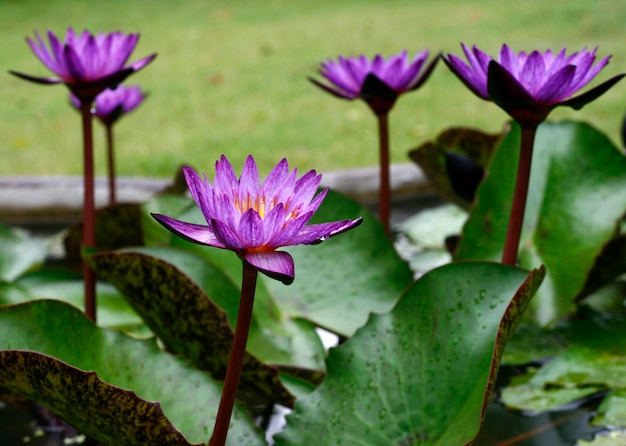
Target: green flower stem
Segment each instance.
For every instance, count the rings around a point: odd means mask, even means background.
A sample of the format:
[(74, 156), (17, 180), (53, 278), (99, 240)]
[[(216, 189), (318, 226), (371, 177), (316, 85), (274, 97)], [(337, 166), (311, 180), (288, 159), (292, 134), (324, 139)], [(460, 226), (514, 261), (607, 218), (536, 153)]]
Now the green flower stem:
[(379, 218), (383, 225), (386, 234), (390, 235), (390, 177), (389, 146), (388, 123), (388, 113), (377, 114), (379, 131), (380, 163), (380, 175), (379, 198)]
[[(91, 248), (95, 247), (95, 215), (94, 192), (94, 172), (93, 149), (93, 135), (92, 116), (91, 112), (92, 102), (87, 100), (81, 100), (81, 111), (83, 134), (83, 159), (84, 163), (83, 172), (84, 177), (83, 182), (84, 191), (83, 208), (83, 248)], [(83, 271), (85, 307), (85, 313), (92, 321), (96, 322), (96, 283), (95, 272), (83, 261)]]
[(517, 174), (512, 206), (502, 258), (502, 263), (508, 265), (515, 265), (517, 260), (519, 245), (523, 223), (531, 169), (533, 148), (537, 125), (522, 125), (521, 130), (521, 143)]
[(116, 177), (115, 170), (114, 147), (112, 124), (105, 124), (106, 131), (107, 149), (108, 177), (109, 193), (109, 205), (115, 205), (117, 200), (116, 199)]
[(225, 445), (227, 435), (240, 377), (244, 358), (252, 314), (258, 271), (244, 261), (240, 304), (232, 348), (227, 369), (223, 390), (212, 436), (209, 442), (209, 446), (221, 446)]

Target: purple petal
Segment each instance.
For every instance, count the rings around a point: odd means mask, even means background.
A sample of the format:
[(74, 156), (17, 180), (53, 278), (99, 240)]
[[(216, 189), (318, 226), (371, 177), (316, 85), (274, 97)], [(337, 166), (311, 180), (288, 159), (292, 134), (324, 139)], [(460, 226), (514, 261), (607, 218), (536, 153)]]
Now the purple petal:
[(63, 83), (63, 80), (58, 78), (52, 77), (39, 77), (17, 72), (9, 69), (9, 73), (14, 75), (25, 80), (41, 84), (52, 84)]
[(575, 75), (577, 68), (572, 65), (567, 65), (552, 76), (541, 88), (534, 96), (537, 102), (543, 104), (550, 104), (570, 97), (572, 93), (570, 84)]
[(84, 79), (85, 72), (79, 57), (73, 47), (66, 45), (64, 48), (64, 60), (66, 61), (68, 72), (70, 79), (64, 79), (67, 81), (76, 83), (87, 80), (92, 80), (90, 79)]
[(335, 89), (324, 84), (310, 77), (307, 79), (312, 83), (318, 87), (331, 94), (341, 99), (345, 99), (350, 100), (354, 99), (358, 97), (358, 93), (346, 92), (348, 91)]
[(243, 259), (256, 269), (269, 277), (280, 281), (286, 285), (293, 283), (295, 271), (293, 259), (289, 253), (281, 251), (253, 251), (240, 254)]
[(262, 246), (264, 239), (264, 228), (263, 221), (255, 209), (248, 209), (241, 217), (237, 231), (242, 244), (246, 248), (256, 248)]
[(607, 91), (620, 80), (626, 75), (626, 74), (620, 74), (587, 91), (583, 94), (565, 101), (559, 103), (559, 105), (563, 105), (572, 107), (576, 110), (581, 109), (583, 106), (599, 97)]
[(362, 223), (362, 218), (360, 217), (354, 220), (346, 220), (334, 222), (324, 223), (306, 226), (302, 228), (297, 236), (291, 240), (291, 244), (318, 244), (334, 236), (356, 227)]
[(236, 233), (226, 224), (220, 220), (214, 219), (210, 222), (217, 239), (228, 249), (237, 251), (241, 251), (247, 248), (241, 241)]
[(544, 78), (546, 73), (546, 68), (543, 57), (538, 51), (533, 51), (527, 59), (521, 70), (518, 80), (521, 85), (532, 95), (534, 96), (541, 87), (544, 82)]
[(143, 68), (151, 62), (157, 57), (157, 53), (154, 53), (150, 55), (131, 64), (130, 65), (130, 69), (131, 67), (134, 72), (138, 71)]
[(487, 87), (490, 98), (497, 104), (505, 110), (515, 107), (523, 106), (527, 105), (534, 106), (535, 100), (531, 95), (507, 69), (495, 61), (489, 63), (488, 76), (488, 82)]
[(237, 194), (237, 190), (238, 180), (233, 168), (227, 158), (222, 154), (220, 158), (216, 163), (216, 173), (213, 185), (216, 195), (221, 196), (225, 195), (231, 197), (235, 197)]
[(183, 171), (188, 188), (192, 197), (202, 212), (207, 222), (209, 222), (216, 216), (214, 212), (211, 190), (211, 186), (206, 182), (204, 182), (200, 176), (195, 172), (195, 170), (188, 166), (184, 166)]
[(225, 249), (227, 246), (218, 240), (215, 235), (208, 226), (200, 225), (184, 222), (159, 214), (153, 214), (152, 215), (158, 222), (171, 231), (187, 240), (192, 242), (216, 247)]
[[(487, 73), (477, 61), (475, 66), (470, 67), (460, 58), (452, 54), (449, 54), (443, 58), (444, 62), (453, 73), (476, 95), (483, 99), (488, 100), (489, 96), (487, 92)], [(464, 46), (464, 50), (465, 50), (469, 60), (471, 52)], [(477, 59), (472, 55), (472, 61)]]
[(308, 212), (291, 219), (283, 219), (286, 221), (278, 231), (277, 230), (271, 239), (267, 240), (267, 246), (275, 247), (297, 245), (293, 241), (298, 235), (306, 224), (309, 221), (313, 214), (312, 212)]

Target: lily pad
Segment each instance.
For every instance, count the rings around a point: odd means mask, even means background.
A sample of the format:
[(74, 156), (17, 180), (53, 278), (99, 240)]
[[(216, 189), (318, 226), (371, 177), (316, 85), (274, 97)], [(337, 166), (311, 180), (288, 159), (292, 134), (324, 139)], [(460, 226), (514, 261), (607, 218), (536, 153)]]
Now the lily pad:
[(15, 280), (20, 276), (28, 271), (36, 268), (42, 264), (49, 250), (49, 244), (44, 238), (35, 238), (24, 232), (4, 225), (0, 225), (0, 253), (0, 282), (11, 282)]
[(317, 390), (297, 402), (295, 410), (287, 418), (287, 429), (275, 438), (278, 446), (312, 444), (323, 446), (345, 444), (388, 445), (392, 444), (461, 445), (470, 443), (476, 436), (484, 416), (504, 345), (543, 278), (543, 270), (528, 272), (498, 264), (466, 262), (446, 265), (427, 273), (410, 287), (390, 313), (371, 316), (366, 324), (341, 346), (331, 350), (327, 362), (327, 377)]
[(614, 428), (617, 427), (622, 429), (626, 429), (626, 389), (621, 389), (609, 393), (597, 409), (597, 414), (592, 421), (592, 424), (600, 426), (609, 426)]
[[(546, 281), (529, 307), (528, 318), (542, 325), (552, 324), (574, 310), (576, 299), (583, 290), (596, 261), (608, 243), (617, 237), (619, 225), (626, 209), (626, 159), (607, 137), (586, 124), (573, 122), (547, 123), (540, 125), (536, 135), (529, 192), (520, 247), (519, 262), (522, 267), (530, 268), (544, 264), (547, 270)], [(514, 124), (510, 132), (502, 141), (489, 167), (488, 177), (479, 188), (477, 202), (465, 226), (455, 259), (499, 260), (501, 254), (507, 229), (516, 172), (520, 140), (520, 127)]]
[[(52, 300), (41, 300), (0, 308), (0, 386), (22, 394), (47, 407), (84, 433), (105, 444), (124, 446), (142, 446), (148, 444), (170, 444), (175, 445), (204, 444), (211, 434), (221, 393), (221, 385), (213, 381), (208, 374), (200, 372), (183, 359), (168, 354), (159, 349), (155, 340), (135, 340), (119, 332), (100, 328), (91, 323), (79, 310), (65, 303)], [(262, 433), (255, 427), (241, 406), (237, 406), (233, 419), (228, 445), (265, 445)]]
[[(228, 322), (227, 313), (216, 305), (203, 290), (208, 288), (209, 294), (219, 296), (223, 299), (227, 293), (232, 301), (238, 301), (239, 292), (220, 272), (192, 254), (174, 250), (168, 250), (159, 254), (170, 258), (169, 263), (155, 256), (153, 251), (153, 255), (142, 252), (113, 252), (96, 254), (86, 259), (99, 276), (115, 285), (147, 324), (170, 351), (185, 355), (201, 370), (210, 371), (216, 379), (224, 379), (233, 340), (233, 331)], [(247, 352), (244, 361), (244, 368), (239, 386), (247, 391), (255, 393), (264, 401), (277, 402), (286, 406), (293, 406), (293, 398), (280, 381), (277, 369), (269, 367)], [(173, 258), (188, 264), (188, 270), (194, 269), (194, 276), (200, 280), (202, 287), (171, 263)]]

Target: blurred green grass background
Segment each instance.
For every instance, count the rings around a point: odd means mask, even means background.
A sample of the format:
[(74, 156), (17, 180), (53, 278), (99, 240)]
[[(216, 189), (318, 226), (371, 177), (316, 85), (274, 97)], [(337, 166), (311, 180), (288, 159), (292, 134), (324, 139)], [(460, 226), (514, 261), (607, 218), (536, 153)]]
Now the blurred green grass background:
[[(126, 84), (139, 84), (151, 95), (139, 109), (116, 124), (118, 173), (124, 176), (171, 176), (178, 165), (189, 164), (212, 175), (214, 161), (224, 152), (238, 169), (249, 152), (254, 155), (264, 173), (283, 156), (302, 170), (315, 168), (320, 171), (374, 165), (378, 163), (376, 123), (371, 111), (360, 101), (342, 101), (322, 92), (307, 81), (322, 61), (340, 55), (390, 55), (406, 48), (411, 55), (423, 49), (461, 54), (460, 42), (473, 43), (494, 56), (505, 42), (516, 51), (567, 47), (569, 52), (599, 45), (599, 57), (614, 54), (611, 62), (594, 84), (626, 70), (626, 50), (624, 28), (626, 5), (622, 0), (529, 0), (522, 2), (435, 0), (314, 0), (183, 0), (0, 0), (0, 62), (5, 74), (0, 84), (0, 175), (74, 175), (82, 173), (81, 141), (79, 116), (67, 103), (67, 89), (63, 86), (40, 86), (12, 77), (6, 71), (10, 69), (43, 76), (49, 73), (32, 53), (23, 38), (50, 29), (63, 36), (68, 25), (78, 30), (140, 32), (142, 36), (131, 61), (157, 51), (159, 57), (141, 72), (130, 77)], [(476, 98), (441, 63), (423, 88), (399, 98), (390, 118), (392, 162), (408, 162), (406, 152), (451, 126), (471, 126), (494, 132), (500, 130), (508, 117), (494, 105)], [(618, 135), (626, 105), (626, 80), (579, 112), (559, 108), (550, 115), (551, 120), (571, 118), (589, 121), (621, 145)], [(96, 124), (96, 172), (105, 173), (103, 130)]]

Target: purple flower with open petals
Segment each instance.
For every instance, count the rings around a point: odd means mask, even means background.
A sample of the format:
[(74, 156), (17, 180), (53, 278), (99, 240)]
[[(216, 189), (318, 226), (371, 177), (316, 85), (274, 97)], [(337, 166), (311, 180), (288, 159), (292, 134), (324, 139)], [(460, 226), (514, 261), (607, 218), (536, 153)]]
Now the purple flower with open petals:
[(542, 53), (535, 51), (528, 54), (522, 51), (517, 54), (506, 45), (502, 47), (497, 61), (474, 46), (470, 49), (465, 44), (461, 44), (469, 63), (452, 54), (444, 55), (444, 61), (457, 77), (472, 91), (481, 98), (495, 102), (520, 124), (537, 125), (542, 122), (553, 108), (562, 105), (578, 109), (597, 98), (619, 81), (625, 74), (620, 74), (576, 97), (571, 97), (584, 87), (608, 64), (610, 57), (605, 57), (594, 65), (597, 48), (592, 51), (586, 49), (567, 55), (565, 47), (556, 55), (550, 49)]
[(323, 201), (328, 189), (316, 194), (321, 178), (314, 170), (296, 180), (297, 170), (290, 172), (286, 158), (280, 161), (261, 185), (256, 164), (252, 156), (247, 157), (239, 181), (227, 158), (223, 156), (216, 163), (216, 173), (214, 184), (210, 184), (206, 176), (202, 177), (189, 167), (184, 167), (184, 174), (192, 196), (204, 215), (208, 226), (184, 222), (159, 214), (153, 214), (154, 218), (171, 231), (192, 242), (234, 251), (244, 261), (263, 274), (289, 285), (294, 279), (294, 261), (289, 253), (276, 250), (281, 247), (302, 244), (316, 244), (359, 225), (363, 218), (310, 225), (306, 225)]
[(416, 54), (410, 62), (406, 50), (385, 60), (382, 55), (378, 54), (371, 60), (364, 55), (347, 58), (339, 55), (337, 62), (331, 59), (321, 65), (319, 72), (331, 85), (326, 84), (309, 77), (311, 82), (328, 92), (338, 97), (351, 100), (359, 98), (364, 99), (376, 114), (387, 113), (393, 106), (396, 100), (401, 94), (419, 88), (427, 79), (433, 70), (439, 58), (434, 58), (428, 65), (426, 62), (429, 56), (429, 51), (425, 50)]
[[(110, 125), (116, 122), (123, 115), (131, 112), (139, 106), (147, 96), (139, 86), (129, 86), (119, 85), (114, 89), (106, 89), (95, 98), (93, 113), (100, 121), (106, 125)], [(70, 93), (70, 102), (78, 109), (80, 109), (80, 101), (76, 96)]]
[(47, 32), (49, 45), (46, 44), (39, 33), (35, 32), (36, 40), (26, 39), (33, 52), (48, 69), (54, 73), (57, 77), (39, 77), (13, 71), (11, 73), (24, 79), (38, 83), (47, 84), (64, 83), (81, 100), (91, 101), (106, 88), (114, 88), (128, 76), (144, 67), (157, 56), (153, 54), (127, 66), (127, 62), (139, 39), (139, 34), (124, 34), (120, 32), (102, 33), (94, 36), (86, 30), (78, 36), (72, 28), (68, 28), (64, 44), (51, 31)]

